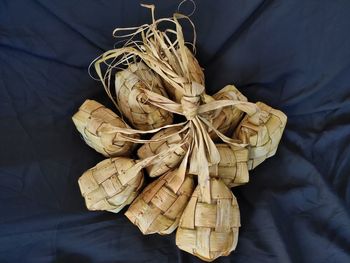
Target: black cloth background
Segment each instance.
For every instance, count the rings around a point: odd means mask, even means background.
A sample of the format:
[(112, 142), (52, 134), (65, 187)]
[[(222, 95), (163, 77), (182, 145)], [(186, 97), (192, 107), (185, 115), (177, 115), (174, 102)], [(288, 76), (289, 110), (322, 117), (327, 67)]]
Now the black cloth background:
[[(192, 17), (198, 33), (198, 58), (206, 73), (206, 88), (212, 93), (232, 82), (252, 101), (260, 100), (284, 111), (289, 117), (288, 124), (276, 156), (266, 161), (251, 173), (251, 183), (233, 190), (240, 204), (242, 225), (237, 250), (228, 257), (221, 258), (216, 262), (283, 262), (350, 262), (350, 221), (349, 214), (350, 192), (349, 178), (350, 168), (350, 2), (346, 0), (301, 1), (285, 0), (264, 1), (260, 0), (210, 1), (197, 0), (197, 11)], [(87, 70), (90, 62), (97, 56), (112, 47), (115, 41), (110, 34), (115, 27), (134, 26), (150, 21), (150, 12), (139, 6), (139, 1), (86, 0), (48, 1), (0, 0), (0, 262), (200, 262), (197, 258), (178, 250), (175, 245), (174, 234), (167, 236), (144, 236), (121, 213), (87, 212), (79, 192), (77, 178), (85, 171), (104, 158), (83, 143), (73, 125), (71, 116), (86, 98), (93, 98), (103, 102), (107, 100), (101, 85), (89, 77)], [(175, 11), (180, 1), (143, 1), (157, 4), (156, 16), (169, 16)]]

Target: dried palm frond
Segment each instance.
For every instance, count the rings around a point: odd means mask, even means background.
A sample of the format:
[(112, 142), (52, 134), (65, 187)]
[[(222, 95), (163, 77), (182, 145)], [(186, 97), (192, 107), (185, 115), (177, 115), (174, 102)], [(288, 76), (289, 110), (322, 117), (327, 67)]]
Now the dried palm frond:
[(180, 219), (180, 222), (176, 234), (176, 243), (179, 248), (187, 252), (197, 256), (203, 260), (208, 261), (212, 261), (221, 256), (225, 256), (235, 249), (238, 239), (238, 233), (240, 225), (240, 217), (239, 208), (236, 199), (230, 190), (221, 180), (210, 179), (212, 200), (209, 204), (203, 201), (199, 185), (195, 190)]
[(173, 120), (173, 116), (171, 112), (165, 110), (157, 107), (149, 103), (142, 89), (147, 89), (164, 97), (167, 97), (167, 93), (163, 87), (160, 78), (153, 72), (142, 62), (137, 62), (139, 63), (130, 64), (127, 69), (117, 72), (115, 76), (116, 99), (120, 110), (130, 123), (134, 127), (141, 130), (149, 130), (161, 127), (168, 124), (171, 124)]
[(287, 121), (287, 117), (284, 113), (269, 106), (261, 102), (256, 103), (260, 110), (251, 116), (246, 115), (241, 122), (235, 132), (235, 137), (239, 139), (244, 143), (249, 144), (249, 155), (248, 168), (253, 169), (267, 158), (271, 157), (275, 154)]
[[(107, 157), (125, 156), (130, 154), (133, 144), (132, 142), (126, 141), (118, 137), (118, 132), (108, 132), (108, 130), (113, 130), (114, 127), (125, 128), (130, 128), (127, 124), (113, 112), (101, 104), (93, 100), (86, 100), (80, 107), (77, 113), (72, 118), (73, 122), (87, 144), (98, 152)], [(137, 135), (127, 135), (132, 138), (137, 138)]]
[(82, 196), (84, 197), (86, 205), (89, 210), (105, 210), (116, 213), (120, 211), (125, 206), (129, 204), (134, 200), (142, 186), (144, 178), (142, 171), (140, 171), (132, 175), (131, 180), (127, 173), (125, 173), (135, 165), (135, 161), (131, 159), (122, 157), (114, 157), (116, 158), (107, 159), (99, 163), (94, 167), (88, 170), (80, 177), (78, 181)]

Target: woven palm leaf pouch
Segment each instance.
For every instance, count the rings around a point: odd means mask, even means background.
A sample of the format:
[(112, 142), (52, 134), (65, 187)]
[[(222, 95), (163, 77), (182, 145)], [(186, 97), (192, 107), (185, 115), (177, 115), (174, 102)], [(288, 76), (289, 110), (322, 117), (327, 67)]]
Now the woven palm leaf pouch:
[[(102, 54), (91, 63), (90, 73), (98, 79), (115, 108), (109, 109), (95, 100), (86, 100), (71, 118), (84, 142), (93, 149), (107, 158), (84, 172), (77, 181), (87, 209), (117, 213), (121, 211), (144, 235), (155, 234), (165, 235), (173, 233), (178, 248), (205, 261), (212, 261), (222, 256), (226, 256), (236, 249), (241, 223), (238, 202), (234, 194), (236, 187), (248, 183), (250, 171), (267, 159), (276, 154), (287, 120), (285, 113), (260, 102), (251, 102), (233, 85), (227, 85), (214, 94), (208, 94), (205, 87), (205, 73), (195, 56), (196, 36), (194, 25), (188, 16), (176, 13), (172, 17), (156, 19), (154, 5), (141, 5), (151, 11), (151, 23), (135, 27), (114, 29), (113, 35), (124, 43)], [(193, 29), (193, 38), (185, 41), (182, 29), (183, 24)]]

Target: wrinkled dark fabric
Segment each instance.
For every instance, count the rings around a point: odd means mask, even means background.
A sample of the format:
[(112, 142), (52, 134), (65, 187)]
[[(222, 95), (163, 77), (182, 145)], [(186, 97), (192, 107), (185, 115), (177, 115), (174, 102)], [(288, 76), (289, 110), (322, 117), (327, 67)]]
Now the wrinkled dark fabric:
[[(197, 9), (192, 18), (196, 26), (198, 39), (197, 52), (200, 63), (205, 69), (207, 90), (212, 93), (232, 82), (252, 101), (260, 100), (284, 111), (289, 117), (288, 124), (276, 156), (268, 160), (252, 171), (250, 184), (232, 190), (240, 203), (242, 225), (237, 250), (228, 257), (221, 258), (216, 262), (283, 262), (350, 262), (350, 220), (349, 215), (350, 193), (350, 33), (350, 2), (346, 0), (300, 1), (289, 0), (281, 1), (244, 0), (226, 1), (197, 1)], [(112, 48), (115, 41), (110, 34), (115, 27), (134, 26), (150, 21), (150, 12), (139, 6), (139, 1), (86, 1), (38, 1), (0, 0), (0, 253), (0, 262), (200, 262), (197, 258), (178, 250), (175, 245), (174, 234), (166, 236), (153, 235), (145, 236), (120, 213), (88, 212), (80, 195), (77, 180), (80, 174), (104, 158), (83, 143), (73, 125), (71, 116), (86, 98), (94, 98), (102, 102), (108, 101), (100, 84), (89, 77), (87, 70), (90, 62), (101, 53)], [(171, 16), (180, 1), (142, 1), (157, 3), (157, 16)]]

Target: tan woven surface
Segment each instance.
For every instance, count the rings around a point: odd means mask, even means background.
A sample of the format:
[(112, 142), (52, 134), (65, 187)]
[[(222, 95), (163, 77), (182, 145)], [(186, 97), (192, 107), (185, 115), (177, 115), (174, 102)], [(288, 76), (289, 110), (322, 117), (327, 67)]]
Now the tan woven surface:
[(167, 93), (163, 87), (160, 78), (149, 69), (144, 63), (141, 62), (136, 64), (131, 64), (127, 69), (117, 72), (115, 76), (115, 85), (118, 105), (123, 114), (128, 120), (133, 127), (142, 130), (148, 130), (164, 126), (164, 125), (171, 124), (173, 120), (173, 115), (168, 111), (159, 108), (147, 102), (146, 97), (142, 91), (142, 89), (147, 89), (152, 91), (165, 97), (167, 97)]
[[(213, 126), (222, 133), (228, 136), (232, 136), (234, 130), (243, 117), (243, 112), (237, 108), (233, 106), (229, 106), (223, 108), (217, 113), (215, 117), (212, 121)], [(241, 93), (239, 91), (235, 86), (231, 85), (227, 85), (222, 89), (212, 96), (216, 100), (228, 100), (243, 101), (247, 101), (247, 98)], [(212, 139), (217, 140), (218, 136), (212, 131), (209, 133)]]
[(256, 102), (261, 111), (250, 117), (246, 115), (235, 132), (235, 137), (239, 139), (244, 143), (249, 143), (249, 155), (248, 168), (253, 169), (267, 158), (271, 157), (276, 153), (278, 145), (287, 122), (287, 117), (284, 113), (269, 106), (261, 102)]
[(117, 138), (118, 133), (115, 132), (111, 133), (105, 132), (116, 127), (124, 128), (129, 127), (116, 114), (101, 104), (93, 100), (86, 100), (80, 107), (77, 113), (72, 118), (73, 122), (87, 144), (98, 152), (107, 157), (112, 156), (130, 155), (130, 154), (133, 143), (119, 140)]
[(230, 146), (226, 144), (215, 144), (220, 154), (220, 164), (214, 165), (209, 168), (210, 176), (222, 179), (223, 182), (229, 187), (233, 187), (247, 183), (249, 180), (249, 175), (247, 163), (248, 161), (248, 149), (241, 147)]
[(159, 178), (145, 188), (135, 201), (131, 205), (125, 214), (133, 224), (139, 227), (139, 228), (143, 234), (151, 234), (155, 233), (164, 234), (168, 234), (174, 231), (178, 225), (179, 219), (194, 189), (194, 182), (192, 176), (186, 176), (185, 179), (177, 191), (172, 187), (171, 182), (174, 178), (174, 172), (170, 171), (165, 175)]
[[(155, 140), (174, 134), (174, 135), (158, 142), (152, 142), (146, 143), (139, 148), (137, 152), (139, 158), (144, 159), (148, 157), (153, 156), (163, 151), (167, 150), (173, 146), (182, 142), (183, 138), (183, 135), (178, 133), (181, 129), (177, 127), (170, 127), (172, 128), (167, 128), (160, 131), (153, 136), (152, 139)], [(166, 158), (150, 166), (146, 167), (147, 172), (151, 177), (155, 177), (161, 175), (178, 166), (178, 165), (183, 158), (186, 153), (188, 145), (184, 145), (179, 147), (170, 153), (168, 154)]]
[(189, 253), (193, 254), (206, 261), (211, 261), (221, 256), (227, 255), (234, 250), (237, 244), (239, 227), (240, 227), (240, 219), (239, 208), (236, 199), (230, 190), (221, 180), (211, 179), (211, 187), (212, 203), (207, 203), (203, 202), (201, 196), (201, 192), (198, 185), (191, 198), (182, 215), (176, 235), (176, 243), (179, 248)]
[(143, 183), (144, 178), (142, 171), (135, 174), (131, 180), (127, 179), (124, 172), (131, 168), (135, 163), (135, 161), (131, 159), (122, 157), (117, 157), (115, 158), (107, 159), (99, 163), (94, 167), (88, 170), (80, 177), (78, 181), (82, 196), (84, 197), (86, 205), (89, 210), (105, 210), (116, 213), (120, 211), (124, 206), (130, 204), (137, 195)]

